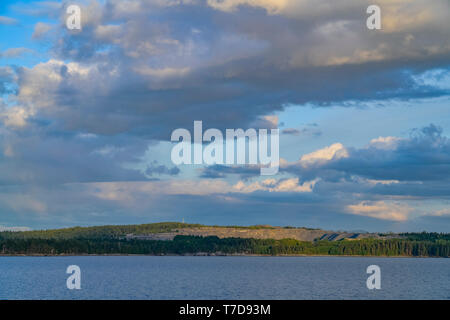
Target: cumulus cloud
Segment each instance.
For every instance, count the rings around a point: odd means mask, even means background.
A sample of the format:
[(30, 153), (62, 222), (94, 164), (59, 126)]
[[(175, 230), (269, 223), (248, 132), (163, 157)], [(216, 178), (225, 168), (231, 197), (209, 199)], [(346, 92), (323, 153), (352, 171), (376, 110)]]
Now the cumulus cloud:
[[(315, 191), (322, 194), (328, 193), (345, 192), (352, 194), (360, 193), (372, 196), (387, 197), (420, 198), (449, 197), (450, 193), (445, 186), (450, 179), (450, 140), (442, 134), (442, 128), (432, 125), (411, 130), (410, 136), (406, 138), (392, 137), (393, 136), (373, 138), (367, 145), (360, 148), (348, 147), (339, 142), (300, 156), (299, 160), (290, 162), (280, 158), (280, 170), (281, 174), (297, 177), (301, 184), (309, 181), (320, 181)], [(229, 176), (237, 176), (246, 181), (259, 176), (258, 166), (232, 166), (214, 165), (201, 169), (201, 178), (225, 178)]]
[(389, 137), (379, 137), (371, 140), (369, 146), (378, 149), (393, 150), (397, 148), (402, 139), (401, 138), (388, 136)]
[[(450, 47), (445, 40), (449, 35), (447, 11), (442, 9), (443, 1), (436, 1), (431, 5), (420, 0), (412, 6), (403, 1), (381, 3), (388, 30), (399, 28), (394, 32), (369, 33), (365, 25), (365, 3), (356, 4), (352, 1), (318, 4), (314, 1), (232, 1), (192, 1), (129, 1), (126, 6), (120, 1), (108, 1), (106, 5), (94, 0), (82, 6), (83, 33), (72, 34), (64, 28), (57, 28), (58, 37), (52, 48), (53, 59), (30, 68), (18, 71), (20, 88), (18, 98), (27, 102), (34, 110), (27, 113), (68, 130), (105, 134), (131, 133), (163, 140), (167, 139), (174, 128), (187, 126), (201, 117), (205, 125), (222, 129), (228, 127), (247, 127), (262, 119), (269, 125), (275, 125), (273, 113), (283, 109), (285, 105), (312, 102), (324, 105), (337, 101), (393, 97), (408, 97), (443, 95), (442, 88), (434, 87), (414, 80), (424, 69), (419, 65), (440, 66), (448, 62)], [(420, 15), (423, 9), (427, 13), (416, 21), (433, 20), (433, 25), (419, 23), (412, 29), (391, 26), (389, 17), (406, 11), (409, 17)], [(50, 25), (39, 23), (35, 27), (35, 39), (49, 30)], [(54, 7), (35, 5), (38, 10), (56, 11)], [(65, 17), (63, 10), (57, 10), (62, 25)], [(192, 9), (197, 12), (197, 19), (188, 18)], [(246, 10), (249, 8), (263, 8), (268, 10)], [(90, 115), (80, 118), (79, 113)]]
[(443, 129), (432, 124), (426, 127), (412, 130), (410, 138), (383, 137), (375, 138), (365, 147), (359, 149), (346, 147), (339, 143), (335, 144), (302, 156), (299, 161), (291, 163), (282, 163), (281, 169), (298, 175), (309, 180), (318, 177), (333, 180), (359, 176), (367, 179), (376, 180), (419, 181), (449, 181), (450, 175), (450, 140), (441, 134)]
[[(293, 189), (311, 192), (321, 198), (331, 195), (345, 195), (345, 202), (358, 200), (357, 204), (353, 203), (342, 203), (342, 199), (336, 202), (337, 207), (342, 206), (344, 211), (391, 221), (405, 221), (413, 217), (406, 202), (413, 200), (423, 200), (450, 199), (450, 192), (448, 186), (450, 167), (450, 143), (448, 138), (442, 135), (442, 129), (432, 124), (426, 127), (411, 130), (410, 136), (406, 138), (392, 137), (393, 136), (373, 138), (366, 146), (360, 148), (346, 147), (339, 143), (334, 144), (301, 156), (298, 161), (290, 162), (284, 160), (280, 161), (280, 172), (292, 176), (284, 180), (280, 180), (271, 184), (271, 180), (251, 182), (260, 173), (253, 167), (243, 167), (211, 166), (204, 169), (202, 177), (211, 178), (223, 178), (236, 175), (246, 179), (235, 186), (242, 190), (255, 191), (259, 190), (270, 191), (278, 190), (293, 191)], [(419, 216), (430, 215), (425, 211), (420, 211)], [(293, 188), (283, 189), (283, 183)], [(446, 216), (440, 215), (436, 211), (435, 216)], [(394, 201), (404, 201), (399, 204)]]
[[(360, 1), (357, 6), (353, 1), (330, 2), (326, 0), (304, 0), (300, 1), (296, 0), (208, 0), (207, 3), (215, 9), (229, 12), (244, 9), (245, 6), (265, 9), (270, 14), (277, 14), (299, 19), (314, 19), (319, 20), (322, 18), (341, 14), (346, 11), (348, 12), (347, 17), (356, 16), (366, 11), (362, 10), (373, 4), (370, 0)], [(396, 32), (420, 28), (424, 26), (432, 26), (436, 28), (440, 28), (438, 21), (445, 21), (449, 16), (445, 1), (439, 1), (433, 6), (427, 6), (428, 2), (424, 0), (413, 1), (403, 0), (396, 1), (382, 0), (376, 3), (381, 7), (383, 27), (384, 32)]]
[(0, 113), (0, 119), (2, 119), (5, 126), (10, 127), (20, 128), (25, 126), (26, 124), (26, 119), (28, 118), (29, 114), (27, 110), (23, 108), (19, 107), (10, 107), (12, 108), (4, 109), (4, 111)]
[(349, 156), (346, 148), (340, 143), (336, 143), (308, 154), (303, 155), (300, 159), (300, 164), (307, 166), (313, 164), (329, 161), (335, 159), (348, 158)]

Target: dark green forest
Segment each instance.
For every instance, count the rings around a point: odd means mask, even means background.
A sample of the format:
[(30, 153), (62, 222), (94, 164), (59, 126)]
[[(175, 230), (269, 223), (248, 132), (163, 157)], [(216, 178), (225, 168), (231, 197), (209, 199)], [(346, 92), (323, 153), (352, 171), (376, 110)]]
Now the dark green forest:
[(422, 241), (434, 241), (443, 240), (450, 241), (450, 233), (442, 233), (430, 232), (432, 233), (427, 232), (424, 232), (420, 233), (403, 233), (399, 235), (409, 240)]
[(176, 236), (173, 241), (144, 240), (106, 239), (48, 239), (28, 238), (16, 239), (0, 238), (0, 253), (4, 255), (11, 254), (73, 255), (86, 254), (139, 254), (156, 255), (205, 253), (206, 254), (252, 254), (275, 255), (301, 254), (308, 255), (350, 255), (373, 256), (411, 256), (450, 257), (450, 241), (440, 239), (432, 241), (401, 239), (378, 240), (374, 239), (331, 241), (317, 241), (311, 242), (288, 239), (279, 240), (267, 239), (221, 238), (214, 236), (207, 237), (185, 236)]

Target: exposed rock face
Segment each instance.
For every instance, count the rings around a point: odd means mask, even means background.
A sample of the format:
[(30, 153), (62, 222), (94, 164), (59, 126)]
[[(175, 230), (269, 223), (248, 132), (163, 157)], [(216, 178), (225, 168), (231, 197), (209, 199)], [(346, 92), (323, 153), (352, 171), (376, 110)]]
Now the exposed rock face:
[(126, 239), (157, 240), (172, 240), (176, 235), (207, 236), (216, 236), (220, 238), (228, 238), (232, 237), (237, 238), (274, 239), (284, 239), (288, 238), (303, 241), (312, 241), (316, 239), (335, 241), (345, 239), (379, 238), (382, 238), (378, 235), (369, 233), (353, 233), (326, 231), (318, 229), (292, 228), (286, 228), (276, 227), (256, 229), (250, 228), (215, 227), (199, 227), (197, 228), (182, 228), (178, 229), (173, 232), (148, 234), (144, 235), (127, 235)]

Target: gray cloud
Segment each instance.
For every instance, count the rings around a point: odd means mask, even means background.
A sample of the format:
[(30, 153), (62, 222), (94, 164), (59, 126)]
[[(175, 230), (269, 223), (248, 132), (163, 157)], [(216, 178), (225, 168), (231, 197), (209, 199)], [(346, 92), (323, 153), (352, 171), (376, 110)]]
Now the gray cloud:
[[(431, 125), (411, 131), (409, 138), (382, 137), (373, 140), (366, 146), (362, 148), (351, 148), (336, 144), (334, 148), (325, 148), (308, 155), (303, 155), (300, 160), (292, 163), (281, 163), (280, 173), (289, 174), (299, 177), (300, 183), (320, 179), (314, 187), (314, 192), (321, 195), (340, 193), (350, 194), (357, 193), (362, 194), (367, 198), (380, 199), (384, 197), (419, 198), (448, 198), (450, 193), (447, 187), (450, 179), (450, 139), (442, 135), (442, 128)], [(259, 176), (258, 168), (246, 166), (234, 166), (212, 165), (202, 170), (201, 178), (225, 178), (229, 175), (236, 175), (245, 181)]]
[[(126, 132), (154, 139), (167, 139), (173, 128), (190, 126), (193, 120), (202, 119), (206, 126), (219, 128), (247, 126), (261, 117), (283, 109), (285, 104), (301, 104), (310, 102), (325, 106), (335, 101), (438, 96), (449, 92), (445, 89), (416, 84), (412, 76), (430, 68), (450, 65), (450, 48), (444, 40), (449, 34), (448, 22), (439, 10), (441, 1), (425, 7), (442, 23), (429, 25), (417, 22), (417, 27), (409, 29), (399, 25), (383, 32), (369, 32), (365, 26), (364, 4), (352, 5), (346, 2), (335, 6), (333, 13), (319, 11), (310, 16), (297, 9), (292, 16), (288, 11), (273, 12), (247, 6), (239, 7), (231, 11), (207, 5), (202, 1), (185, 4), (177, 4), (170, 2), (130, 2), (127, 8), (119, 1), (108, 1), (104, 6), (94, 1), (83, 7), (83, 32), (65, 32), (64, 23), (65, 15), (61, 14), (58, 41), (53, 44), (54, 59), (75, 61), (71, 67), (62, 63), (51, 62), (18, 72), (21, 90), (18, 96), (25, 106), (33, 101), (33, 116), (57, 120), (53, 122), (65, 130), (83, 131), (108, 135)], [(36, 94), (26, 89), (38, 81), (45, 83)], [(60, 78), (47, 78), (58, 73)]]
[[(252, 220), (267, 223), (303, 224), (308, 226), (366, 228), (390, 228), (392, 223), (362, 216), (348, 215), (347, 206), (367, 200), (376, 202), (385, 199), (448, 199), (450, 142), (436, 125), (414, 130), (409, 138), (373, 141), (365, 148), (345, 148), (346, 156), (325, 159), (310, 157), (306, 164), (300, 162), (281, 167), (281, 173), (298, 177), (298, 184), (319, 179), (307, 192), (273, 192), (261, 190), (245, 193), (229, 192), (231, 186), (219, 184), (220, 179), (233, 175), (247, 182), (259, 174), (259, 168), (212, 166), (199, 171), (209, 190), (220, 190), (207, 195), (154, 193), (158, 186), (138, 189), (135, 194), (130, 193), (128, 182), (149, 181), (153, 176), (179, 176), (179, 170), (152, 161), (144, 170), (130, 169), (126, 164), (139, 162), (150, 144), (158, 140), (168, 140), (172, 131), (180, 127), (190, 129), (194, 120), (203, 120), (204, 126), (222, 129), (270, 125), (263, 117), (284, 109), (286, 105), (311, 103), (325, 108), (336, 102), (430, 97), (448, 95), (448, 87), (421, 78), (442, 76), (426, 73), (433, 68), (448, 70), (450, 65), (449, 28), (449, 11), (442, 10), (446, 1), (387, 2), (382, 1), (384, 31), (369, 31), (365, 26), (365, 8), (369, 2), (335, 1), (329, 6), (318, 6), (312, 1), (225, 1), (221, 4), (203, 1), (129, 1), (109, 0), (104, 5), (96, 1), (85, 2), (82, 13), (83, 31), (72, 32), (65, 29), (64, 3), (47, 2), (21, 8), (24, 13), (58, 19), (49, 37), (43, 37), (48, 28), (41, 24), (35, 25), (35, 41), (52, 41), (48, 60), (32, 67), (0, 67), (0, 93), (9, 95), (11, 103), (0, 100), (0, 206), (3, 219), (31, 226), (67, 226), (77, 224), (131, 223), (187, 218), (191, 222), (214, 223), (245, 223)], [(309, 127), (283, 130), (285, 134), (320, 135), (320, 129)], [(0, 17), (0, 24), (13, 21)], [(375, 180), (397, 180), (391, 184)]]
[(146, 171), (145, 170), (146, 175), (150, 176), (157, 175), (169, 175), (174, 176), (179, 174), (181, 170), (177, 167), (172, 167), (170, 168), (164, 165), (158, 164), (159, 163), (155, 160), (148, 165)]
[(34, 51), (33, 50), (26, 48), (21, 47), (19, 48), (10, 48), (0, 52), (0, 58), (15, 58), (20, 56), (26, 53), (30, 53)]
[(220, 178), (224, 178), (228, 175), (233, 174), (237, 175), (242, 179), (246, 180), (253, 177), (260, 175), (260, 166), (235, 166), (215, 165), (211, 165), (213, 166), (208, 166), (202, 169), (200, 176), (202, 178), (215, 179)]
[(409, 138), (396, 140), (382, 139), (379, 141), (374, 141), (366, 148), (358, 149), (348, 148), (349, 156), (331, 160), (323, 164), (314, 165), (309, 169), (304, 169), (297, 166), (300, 174), (305, 177), (318, 174), (325, 178), (334, 179), (351, 175), (358, 175), (369, 179), (411, 181), (425, 181), (429, 180), (444, 181), (450, 180), (450, 140), (446, 137), (442, 135), (442, 129), (432, 124), (426, 127), (414, 130)]
[(296, 128), (286, 128), (281, 131), (283, 133), (282, 134), (298, 136), (302, 135), (303, 136), (313, 136), (317, 137), (321, 135), (322, 135), (322, 131), (319, 129), (315, 128), (317, 125), (316, 126), (312, 126), (313, 128), (311, 128), (307, 127), (298, 129)]
[(33, 39), (38, 39), (42, 37), (46, 34), (52, 29), (52, 25), (46, 23), (40, 22), (39, 22), (35, 25), (34, 30), (32, 36)]
[(137, 155), (143, 154), (148, 145), (145, 141), (124, 137), (115, 137), (114, 140), (105, 138), (95, 138), (69, 134), (65, 136), (61, 133), (43, 134), (37, 130), (33, 132), (24, 132), (3, 134), (0, 139), (0, 148), (2, 155), (0, 159), (0, 185), (30, 184), (35, 185), (53, 185), (62, 183), (137, 180), (146, 180), (145, 176), (137, 170), (125, 169), (122, 165), (126, 163), (138, 162)]

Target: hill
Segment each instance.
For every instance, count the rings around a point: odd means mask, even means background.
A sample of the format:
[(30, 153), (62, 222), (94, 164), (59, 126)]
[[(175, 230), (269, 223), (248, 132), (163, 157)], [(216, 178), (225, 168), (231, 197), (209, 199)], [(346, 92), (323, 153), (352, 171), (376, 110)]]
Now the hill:
[(172, 222), (139, 225), (79, 227), (62, 229), (15, 232), (0, 232), (0, 255), (65, 255), (106, 254), (186, 255), (330, 255), (387, 256), (450, 257), (450, 234), (436, 233), (416, 233), (392, 234), (337, 232), (306, 228), (261, 226), (207, 226), (196, 224), (185, 224)]
[(303, 241), (326, 240), (335, 241), (346, 239), (350, 240), (371, 238), (376, 239), (385, 239), (394, 237), (394, 235), (381, 235), (373, 233), (340, 232), (300, 227), (277, 227), (265, 225), (247, 226), (209, 226), (197, 224), (189, 224), (173, 222), (163, 222), (158, 223), (135, 225), (113, 225), (86, 227), (76, 227), (60, 229), (15, 232), (0, 232), (0, 238), (9, 239), (122, 239), (120, 238), (143, 240), (173, 240), (178, 235), (207, 237), (208, 236), (216, 236), (219, 238), (242, 238), (265, 239), (274, 239), (279, 240), (288, 238)]

